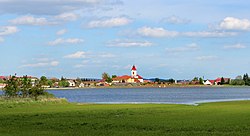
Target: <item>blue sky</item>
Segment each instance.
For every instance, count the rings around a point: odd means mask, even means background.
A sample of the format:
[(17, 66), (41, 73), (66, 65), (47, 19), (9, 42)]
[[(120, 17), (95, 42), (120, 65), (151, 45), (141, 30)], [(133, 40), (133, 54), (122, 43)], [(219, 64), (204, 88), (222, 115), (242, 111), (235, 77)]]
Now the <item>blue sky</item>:
[(100, 0), (0, 0), (0, 49), (1, 53), (0, 62), (0, 75), (8, 75), (16, 73), (19, 75), (24, 75), (58, 77), (64, 76), (69, 78), (82, 77), (87, 77), (100, 78), (103, 72), (107, 72), (111, 75), (120, 75), (129, 74), (131, 66), (134, 64), (138, 67), (138, 73), (146, 78), (153, 77), (181, 79), (191, 79), (196, 76), (208, 79), (213, 79), (217, 77), (229, 77), (233, 78), (244, 73), (250, 73), (250, 56), (249, 52), (250, 36), (250, 2), (243, 0), (222, 0), (218, 1), (212, 0), (208, 1), (186, 0)]

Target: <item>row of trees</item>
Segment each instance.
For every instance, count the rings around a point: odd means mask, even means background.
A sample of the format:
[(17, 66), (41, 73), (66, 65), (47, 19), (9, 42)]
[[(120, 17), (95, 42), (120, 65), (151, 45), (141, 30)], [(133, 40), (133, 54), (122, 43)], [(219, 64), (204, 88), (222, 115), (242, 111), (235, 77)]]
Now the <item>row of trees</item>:
[(25, 98), (30, 97), (36, 98), (34, 99), (37, 100), (38, 96), (47, 94), (42, 86), (44, 81), (45, 80), (37, 80), (35, 84), (32, 84), (32, 83), (31, 79), (26, 76), (21, 77), (23, 78), (18, 78), (15, 76), (11, 76), (11, 78), (10, 79), (6, 81), (6, 85), (4, 89), (3, 88), (4, 94), (5, 96), (10, 97), (21, 97)]
[[(41, 85), (45, 86), (56, 87), (56, 86), (60, 87), (58, 86), (63, 87), (68, 87), (69, 85), (69, 84), (66, 78), (62, 77), (61, 76), (61, 80), (57, 79), (47, 79), (47, 77), (43, 76), (40, 78), (40, 81)], [(59, 84), (55, 85), (56, 81), (58, 83)]]
[(196, 84), (196, 83), (199, 84), (203, 84), (204, 80), (203, 82), (203, 78), (199, 77), (201, 78), (195, 77), (194, 78), (191, 83), (192, 83), (192, 82)]
[(243, 75), (243, 77), (240, 75), (238, 76), (234, 79), (230, 81), (230, 84), (233, 85), (243, 85), (250, 86), (250, 79), (247, 73)]

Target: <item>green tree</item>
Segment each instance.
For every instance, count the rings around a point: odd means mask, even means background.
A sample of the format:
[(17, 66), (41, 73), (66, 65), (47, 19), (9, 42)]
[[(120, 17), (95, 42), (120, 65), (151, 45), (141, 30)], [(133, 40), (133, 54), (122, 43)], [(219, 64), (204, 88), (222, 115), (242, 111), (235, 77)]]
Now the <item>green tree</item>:
[(235, 79), (230, 81), (230, 85), (245, 85), (245, 81), (242, 79)]
[(192, 81), (199, 81), (199, 78), (198, 77), (194, 77)]
[(116, 75), (112, 75), (112, 78), (116, 78), (118, 76)]
[(102, 80), (103, 78), (106, 82), (111, 83), (112, 82), (112, 78), (110, 77), (108, 73), (104, 72), (102, 75)]
[(36, 82), (35, 86), (32, 86), (31, 81), (31, 79), (26, 76), (21, 77), (23, 78), (18, 78), (15, 76), (11, 76), (9, 80), (6, 81), (6, 84), (8, 85), (5, 86), (4, 91), (5, 96), (10, 97), (15, 97), (19, 96), (26, 97), (34, 97), (36, 101), (39, 95), (44, 95), (46, 93), (42, 87), (42, 82), (41, 80)]
[(159, 83), (160, 81), (160, 79), (159, 78), (155, 78), (155, 80), (154, 81)]
[(47, 80), (47, 84), (51, 87), (53, 87), (54, 81), (52, 80)]
[(248, 74), (247, 73), (243, 75), (243, 79), (245, 83), (245, 85), (249, 85), (248, 86), (250, 85), (250, 80)]
[(24, 76), (21, 78), (21, 81), (20, 90), (23, 97), (28, 97), (29, 93), (30, 90), (32, 86), (31, 81), (31, 79), (26, 76), (28, 75)]
[(59, 86), (62, 87), (68, 87), (69, 86), (69, 82), (66, 80), (63, 80), (59, 81)]
[(221, 85), (225, 84), (225, 81), (223, 77), (221, 79)]
[(5, 95), (5, 96), (10, 97), (15, 97), (19, 95), (20, 88), (19, 85), (19, 80), (20, 79), (16, 78), (16, 76), (11, 76), (9, 80), (6, 81), (6, 85), (7, 84), (3, 90)]
[(6, 82), (2, 79), (0, 79), (0, 83), (4, 83)]
[(76, 85), (77, 86), (79, 86), (82, 82), (82, 81), (78, 76), (76, 80), (75, 79)]
[(199, 80), (199, 84), (204, 84), (203, 81), (203, 80), (200, 76)]
[(169, 83), (175, 83), (175, 80), (171, 78), (171, 79), (168, 80)]
[(41, 76), (40, 80), (40, 84), (43, 85), (48, 85), (48, 80), (45, 76)]
[(31, 88), (29, 93), (30, 95), (31, 96), (35, 98), (35, 100), (38, 100), (38, 96), (46, 94), (45, 93), (44, 87), (43, 89), (42, 87), (42, 83), (40, 80), (39, 83), (35, 85), (35, 86)]

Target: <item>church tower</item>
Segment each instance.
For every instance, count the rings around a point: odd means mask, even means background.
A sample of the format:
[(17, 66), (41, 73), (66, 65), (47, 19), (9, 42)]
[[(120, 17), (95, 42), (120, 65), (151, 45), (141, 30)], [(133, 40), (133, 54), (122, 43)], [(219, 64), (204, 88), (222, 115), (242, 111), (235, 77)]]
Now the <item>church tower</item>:
[(134, 64), (131, 70), (131, 77), (133, 78), (137, 78), (137, 70), (135, 66)]

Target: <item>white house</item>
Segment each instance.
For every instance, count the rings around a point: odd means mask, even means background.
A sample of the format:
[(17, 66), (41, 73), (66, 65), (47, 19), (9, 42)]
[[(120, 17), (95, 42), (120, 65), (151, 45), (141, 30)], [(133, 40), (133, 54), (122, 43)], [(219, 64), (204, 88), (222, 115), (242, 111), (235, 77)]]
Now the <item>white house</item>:
[(69, 86), (70, 87), (75, 87), (76, 85), (74, 81), (72, 80), (68, 80)]
[(213, 80), (206, 80), (206, 82), (204, 82), (204, 85), (214, 85), (215, 81)]
[(79, 88), (84, 88), (85, 86), (84, 82), (83, 84), (82, 82), (79, 86)]

